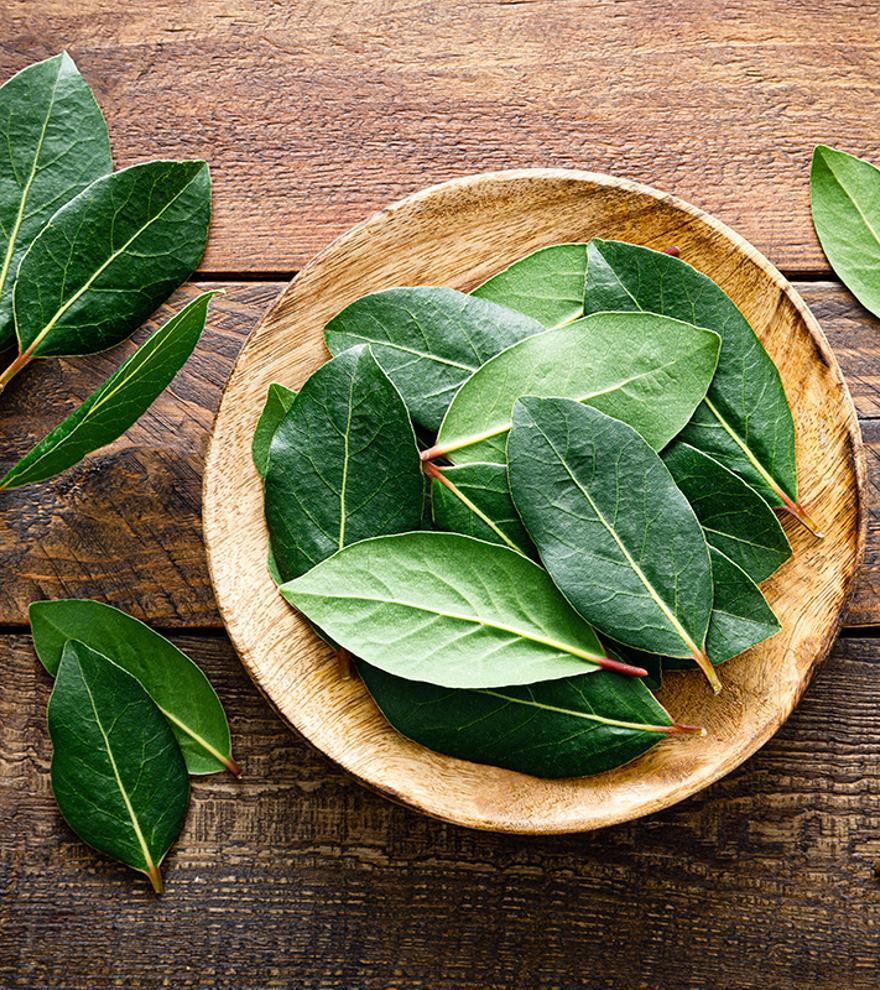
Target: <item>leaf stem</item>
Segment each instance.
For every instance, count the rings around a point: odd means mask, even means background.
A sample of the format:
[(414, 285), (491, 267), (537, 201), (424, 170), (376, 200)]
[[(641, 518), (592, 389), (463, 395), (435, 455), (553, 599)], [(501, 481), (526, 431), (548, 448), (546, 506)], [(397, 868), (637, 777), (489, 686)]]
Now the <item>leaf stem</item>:
[(792, 500), (779, 488), (776, 492), (782, 500), (785, 510), (801, 523), (810, 533), (818, 539), (824, 539), (825, 533), (820, 531), (816, 523), (806, 511), (799, 503)]
[(164, 886), (159, 866), (155, 864), (150, 864), (147, 874), (149, 878), (155, 893), (159, 894), (163, 893)]
[(723, 688), (720, 679), (705, 650), (697, 649), (692, 649), (693, 656), (697, 664), (706, 677), (715, 694), (719, 694)]
[(0, 375), (0, 395), (14, 376), (28, 365), (33, 358), (32, 351), (24, 351), (18, 355), (14, 361)]

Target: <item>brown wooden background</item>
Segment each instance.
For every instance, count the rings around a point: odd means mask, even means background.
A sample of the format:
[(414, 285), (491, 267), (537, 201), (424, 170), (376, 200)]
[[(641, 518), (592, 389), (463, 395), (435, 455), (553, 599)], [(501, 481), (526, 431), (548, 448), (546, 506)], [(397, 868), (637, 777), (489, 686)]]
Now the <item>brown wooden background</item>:
[[(812, 146), (822, 140), (880, 162), (880, 5), (859, 0), (662, 0), (653, 3), (567, 0), (301, 0), (3, 1), (0, 77), (67, 46), (93, 86), (108, 118), (118, 166), (157, 156), (205, 156), (211, 163), (215, 186), (214, 225), (199, 279), (172, 300), (172, 308), (207, 282), (226, 286), (198, 351), (171, 388), (122, 440), (52, 482), (0, 496), (0, 979), (1, 988), (423, 988), (429, 990), (592, 988), (877, 988), (880, 888), (873, 869), (880, 847), (880, 328), (833, 279), (810, 227), (807, 177)], [(432, 182), (474, 171), (521, 165), (573, 166), (619, 173), (670, 190), (716, 214), (752, 241), (795, 282), (827, 332), (851, 385), (867, 445), (871, 516), (867, 557), (842, 637), (790, 721), (764, 750), (724, 781), (665, 813), (599, 834), (541, 839), (476, 834), (429, 820), (372, 795), (286, 730), (249, 683), (220, 626), (208, 580), (198, 517), (202, 460), (220, 390), (243, 340), (294, 270), (335, 235), (389, 201)], [(229, 711), (244, 780), (218, 776), (197, 781), (185, 831), (167, 863), (168, 893), (158, 901), (135, 875), (86, 849), (61, 823), (51, 797), (44, 713), (50, 683), (35, 661), (25, 627), (28, 601), (58, 595), (100, 597), (164, 629), (207, 670)], [(5, 394), (0, 405), (0, 466), (5, 467), (90, 391), (132, 348), (128, 343), (105, 355), (33, 365)]]

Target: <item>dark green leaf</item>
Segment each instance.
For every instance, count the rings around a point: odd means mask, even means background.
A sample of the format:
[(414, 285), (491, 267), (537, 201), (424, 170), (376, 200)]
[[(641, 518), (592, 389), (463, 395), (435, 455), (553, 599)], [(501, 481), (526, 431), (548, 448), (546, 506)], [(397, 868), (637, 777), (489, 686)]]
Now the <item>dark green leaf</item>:
[(334, 640), (374, 666), (403, 677), (451, 687), (493, 687), (555, 679), (598, 669), (597, 663), (610, 664), (589, 625), (578, 616), (559, 593), (544, 570), (514, 550), (457, 534), (437, 532), (415, 532), (366, 540), (349, 545), (281, 589), (282, 594)]
[(434, 523), (439, 529), (460, 533), (507, 546), (529, 556), (535, 556), (536, 552), (513, 504), (510, 494), (505, 465), (488, 463), (474, 463), (440, 469), (430, 464), (426, 467), (432, 478), (431, 497)]
[(435, 433), (453, 396), (463, 381), (490, 358), (512, 344), (544, 330), (541, 324), (505, 307), (443, 287), (404, 287), (391, 289), (367, 295), (350, 304), (327, 324), (325, 338), (329, 350), (336, 355), (355, 345), (369, 344), (376, 360), (399, 390), (415, 424)]
[(49, 478), (72, 466), (87, 454), (112, 442), (134, 424), (172, 380), (194, 349), (204, 328), (208, 304), (215, 292), (203, 293), (152, 334), (114, 373), (109, 379), (45, 437), (0, 480), (0, 490), (15, 488)]
[(14, 288), (15, 328), (23, 355), (44, 356), (88, 353), (105, 349), (130, 335), (194, 270), (204, 250), (210, 213), (210, 182), (207, 163), (200, 161), (157, 161), (133, 166), (97, 180), (57, 212), (32, 243), (20, 265)]
[(22, 255), (52, 214), (96, 179), (112, 171), (112, 163), (107, 128), (91, 90), (66, 52), (25, 68), (0, 87), (0, 217), (0, 351), (15, 343), (12, 309), (12, 286)]
[(584, 302), (587, 261), (586, 244), (558, 244), (538, 250), (514, 263), (491, 278), (473, 291), (473, 295), (511, 308), (527, 315), (548, 328), (557, 328), (568, 324), (584, 315)]
[(823, 250), (836, 274), (864, 306), (875, 315), (880, 316), (880, 170), (869, 162), (821, 144), (814, 149), (810, 180), (812, 216), (816, 231)]
[(623, 644), (656, 653), (697, 659), (717, 690), (717, 681), (703, 651), (712, 603), (712, 576), (707, 546), (699, 522), (660, 458), (632, 427), (593, 408), (569, 399), (527, 397), (515, 404), (508, 448), (510, 485), (514, 503), (552, 579), (575, 609), (599, 630)]
[(50, 674), (57, 673), (66, 641), (76, 640), (107, 657), (138, 680), (168, 720), (182, 750), (189, 772), (195, 774), (213, 773), (225, 767), (238, 776), (239, 770), (232, 756), (229, 728), (222, 706), (207, 678), (193, 662), (166, 639), (132, 616), (103, 603), (87, 600), (36, 601), (30, 605), (29, 616), (35, 649), (40, 660)]
[(662, 458), (678, 487), (689, 501), (703, 528), (707, 541), (736, 563), (756, 582), (763, 581), (791, 556), (791, 547), (776, 515), (763, 499), (737, 475), (709, 456), (681, 441), (676, 441), (663, 452)]
[(632, 425), (658, 450), (680, 431), (704, 396), (717, 362), (720, 339), (715, 333), (657, 315), (636, 313), (603, 313), (588, 317), (562, 329), (549, 331), (516, 344), (489, 361), (466, 381), (451, 403), (430, 456), (448, 455), (457, 463), (478, 461), (504, 463), (505, 448), (514, 402), (524, 395), (563, 396), (587, 403)]
[[(758, 587), (740, 567), (715, 548), (710, 547), (713, 574), (714, 602), (707, 634), (707, 652), (716, 666), (734, 657), (778, 632), (780, 624)], [(664, 657), (663, 666), (672, 669), (681, 668), (682, 661)]]
[(642, 247), (618, 242), (594, 240), (589, 244), (586, 311), (625, 310), (658, 313), (719, 332), (723, 341), (717, 369), (706, 396), (681, 438), (716, 459), (741, 476), (773, 505), (786, 505), (798, 514), (793, 420), (778, 371), (755, 334), (732, 300), (710, 279), (678, 258)]
[(265, 485), (265, 510), (275, 562), (285, 581), (298, 576), (348, 543), (378, 535), (420, 528), (424, 495), (424, 484), (414, 433), (401, 396), (374, 359), (368, 346), (360, 346), (347, 350), (321, 367), (309, 378), (273, 436)]
[(266, 400), (252, 438), (252, 459), (260, 477), (264, 479), (268, 467), (269, 453), (272, 439), (279, 424), (292, 405), (297, 393), (282, 385), (273, 382), (269, 387)]
[(159, 865), (182, 828), (188, 802), (189, 782), (183, 756), (167, 721), (136, 679), (106, 658), (78, 642), (70, 641), (65, 647), (48, 708), (48, 724), (53, 746), (52, 785), (60, 809), (69, 826), (86, 842), (148, 876), (158, 893), (162, 887)]
[(526, 686), (475, 690), (452, 689), (396, 677), (361, 661), (357, 670), (386, 719), (402, 734), (431, 749), (461, 759), (494, 765), (544, 778), (559, 778), (592, 775), (629, 762), (681, 727), (674, 726), (666, 712), (640, 680), (605, 671)]

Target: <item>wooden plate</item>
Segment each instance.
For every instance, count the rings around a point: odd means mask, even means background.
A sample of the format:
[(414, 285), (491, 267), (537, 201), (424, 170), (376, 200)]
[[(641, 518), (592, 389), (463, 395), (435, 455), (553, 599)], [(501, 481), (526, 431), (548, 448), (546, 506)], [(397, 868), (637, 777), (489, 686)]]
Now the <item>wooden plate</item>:
[[(424, 190), (385, 209), (331, 243), (293, 281), (245, 345), (225, 389), (209, 449), (204, 482), (204, 528), (216, 597), (230, 636), (253, 680), (286, 720), (316, 746), (365, 783), (392, 798), (437, 817), (468, 826), (507, 832), (542, 833), (588, 830), (628, 820), (672, 805), (726, 774), (755, 752), (787, 718), (834, 639), (864, 547), (864, 462), (855, 410), (835, 359), (818, 324), (795, 291), (769, 262), (734, 232), (694, 207), (645, 186), (608, 176), (563, 170), (519, 170), (466, 177)], [(677, 720), (706, 725), (707, 737), (669, 739), (629, 766), (591, 778), (548, 781), (441, 756), (406, 740), (388, 726), (357, 679), (343, 677), (334, 655), (277, 593), (266, 567), (267, 543), (260, 484), (250, 458), (251, 436), (271, 381), (297, 388), (326, 359), (321, 330), (330, 317), (362, 294), (395, 285), (438, 284), (468, 290), (519, 257), (543, 245), (612, 237), (661, 249), (675, 244), (683, 258), (719, 282), (746, 315), (779, 367), (795, 417), (802, 500), (827, 535), (818, 541), (791, 519), (783, 522), (794, 547), (794, 557), (763, 587), (784, 628), (777, 636), (722, 668), (724, 691), (715, 699), (699, 672), (668, 676), (660, 697)]]

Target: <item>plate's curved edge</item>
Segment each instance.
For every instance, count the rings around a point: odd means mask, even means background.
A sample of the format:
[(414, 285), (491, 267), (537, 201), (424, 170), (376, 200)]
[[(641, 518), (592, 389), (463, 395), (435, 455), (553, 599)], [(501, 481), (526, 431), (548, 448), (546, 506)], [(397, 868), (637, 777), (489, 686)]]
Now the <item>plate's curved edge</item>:
[[(203, 530), (210, 577), (223, 623), (249, 677), (279, 716), (315, 749), (336, 762), (363, 785), (386, 798), (439, 820), (474, 829), (512, 834), (569, 834), (609, 827), (664, 810), (684, 800), (727, 775), (760, 750), (787, 719), (800, 700), (818, 666), (826, 659), (839, 632), (865, 550), (867, 525), (865, 502), (866, 468), (863, 444), (854, 404), (836, 358), (816, 318), (793, 286), (760, 251), (720, 220), (676, 196), (635, 181), (590, 171), (553, 168), (532, 168), (480, 173), (451, 179), (400, 198), (339, 235), (309, 261), (275, 299), (244, 344), (223, 387), (212, 427), (205, 463), (202, 492)], [(213, 512), (209, 489), (217, 453), (216, 425), (228, 390), (260, 329), (282, 307), (294, 284), (320, 264), (324, 257), (378, 222), (434, 196), (485, 182), (511, 182), (523, 180), (562, 179), (616, 188), (648, 196), (699, 220), (734, 244), (761, 269), (791, 303), (803, 321), (823, 363), (832, 373), (846, 411), (846, 432), (852, 472), (855, 479), (856, 551), (845, 575), (835, 623), (827, 629), (820, 646), (800, 678), (786, 711), (768, 721), (752, 738), (751, 743), (728, 759), (702, 772), (695, 772), (678, 786), (643, 804), (636, 815), (626, 812), (608, 815), (600, 822), (573, 815), (570, 820), (547, 822), (530, 820), (490, 820), (468, 815), (453, 817), (362, 773), (342, 755), (324, 753), (297, 725), (293, 718), (282, 710), (266, 690), (259, 666), (250, 655), (250, 648), (235, 635), (236, 624), (217, 590), (210, 520)]]

